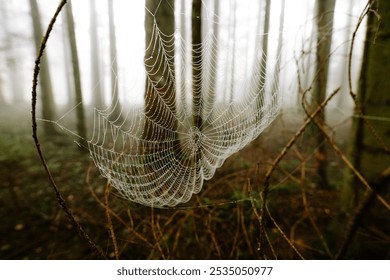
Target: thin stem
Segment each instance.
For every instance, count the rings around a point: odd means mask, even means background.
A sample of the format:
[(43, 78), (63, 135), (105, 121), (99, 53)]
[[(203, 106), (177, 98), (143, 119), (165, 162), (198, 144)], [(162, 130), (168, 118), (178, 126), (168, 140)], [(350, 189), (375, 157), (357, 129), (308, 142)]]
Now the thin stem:
[(91, 247), (101, 258), (106, 259), (105, 255), (99, 247), (93, 242), (89, 236), (82, 227), (76, 220), (70, 209), (68, 207), (58, 188), (56, 183), (51, 173), (44, 157), (41, 149), (40, 144), (38, 137), (37, 132), (38, 127), (36, 119), (36, 112), (37, 94), (38, 78), (40, 71), (40, 65), (43, 54), (51, 32), (58, 16), (65, 5), (67, 1), (66, 0), (62, 0), (59, 5), (47, 28), (45, 35), (44, 35), (35, 61), (35, 65), (33, 74), (32, 97), (32, 136), (34, 140), (38, 154), (41, 160), (43, 166), (47, 174), (53, 188), (58, 201), (62, 209), (75, 227), (82, 238), (83, 238), (88, 242)]

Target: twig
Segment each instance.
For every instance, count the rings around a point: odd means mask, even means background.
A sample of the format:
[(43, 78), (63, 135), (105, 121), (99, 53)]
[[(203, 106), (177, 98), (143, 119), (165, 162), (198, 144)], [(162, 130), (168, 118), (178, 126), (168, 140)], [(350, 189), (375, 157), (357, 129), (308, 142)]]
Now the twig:
[(68, 207), (57, 186), (44, 157), (41, 149), (39, 140), (37, 134), (36, 108), (37, 98), (37, 94), (38, 78), (40, 71), (40, 63), (48, 40), (51, 32), (58, 16), (65, 5), (67, 1), (66, 0), (62, 0), (59, 5), (47, 28), (45, 35), (44, 35), (35, 61), (35, 65), (33, 74), (32, 97), (32, 136), (34, 140), (38, 154), (41, 160), (43, 166), (47, 174), (53, 188), (58, 201), (61, 207), (77, 230), (81, 237), (82, 237), (88, 242), (91, 247), (101, 258), (106, 259), (105, 255), (99, 247), (93, 242), (89, 236), (82, 227), (76, 220), (70, 209)]
[[(108, 208), (108, 210), (113, 217), (122, 224), (128, 229), (130, 233), (133, 233), (135, 237), (136, 237), (145, 243), (148, 247), (153, 248), (153, 244), (151, 243), (144, 237), (140, 234), (133, 228), (134, 224), (132, 220), (130, 211), (128, 208), (128, 214), (130, 222), (130, 225), (127, 223), (117, 214), (110, 208)], [(86, 179), (87, 188), (88, 188), (93, 198), (98, 202), (101, 207), (106, 209), (106, 208), (103, 202), (99, 199), (97, 195), (93, 190), (89, 182), (90, 178), (90, 174), (91, 166), (88, 169)]]
[(268, 215), (270, 219), (278, 230), (282, 236), (287, 242), (298, 256), (303, 260), (305, 259), (302, 255), (297, 249), (294, 245), (289, 239), (283, 231), (276, 222), (272, 216), (268, 208), (268, 206), (267, 205), (265, 210), (266, 210)]
[(327, 133), (322, 125), (318, 123), (318, 121), (314, 119), (314, 123), (320, 130), (323, 134), (330, 145), (339, 157), (343, 160), (346, 165), (360, 181), (366, 188), (366, 191), (364, 199), (356, 211), (352, 219), (347, 231), (346, 237), (342, 246), (336, 258), (341, 258), (345, 253), (356, 231), (359, 226), (359, 223), (363, 214), (373, 198), (376, 197), (390, 212), (390, 205), (382, 196), (377, 193), (364, 177), (355, 167), (349, 160), (336, 144), (331, 137)]
[(155, 239), (154, 247), (149, 257), (149, 258), (152, 257), (152, 254), (154, 250), (154, 248), (158, 248), (157, 249), (161, 255), (162, 259), (167, 259), (161, 246), (157, 230), (156, 229), (154, 213), (154, 208), (152, 204), (151, 211), (151, 230), (153, 235), (154, 241)]
[[(251, 205), (255, 216), (259, 222), (260, 230), (263, 225), (264, 227), (264, 223), (262, 222), (262, 218), (266, 218), (260, 215), (255, 204), (255, 202), (254, 198), (252, 194), (252, 189), (250, 184), (250, 180), (248, 177), (247, 181), (248, 187), (248, 194), (250, 198)], [(266, 231), (260, 231), (260, 237), (259, 246), (258, 250), (260, 250), (261, 257), (265, 260), (264, 243), (262, 240), (263, 238), (263, 233)]]
[[(332, 259), (334, 258), (325, 239), (325, 238), (318, 227), (312, 214), (309, 207), (307, 197), (306, 191), (304, 186), (305, 176), (305, 171), (304, 166), (305, 166), (303, 163), (301, 173), (301, 181), (300, 185), (301, 185), (302, 200), (304, 208), (304, 210), (317, 235), (320, 239), (323, 246), (327, 255)], [(295, 150), (297, 157), (304, 163), (305, 163), (305, 161), (304, 157), (300, 154), (298, 150)]]
[[(245, 221), (244, 208), (242, 207), (240, 207), (241, 215), (242, 216), (241, 221), (241, 227), (244, 237), (246, 243), (248, 248), (249, 252), (250, 255), (255, 256), (254, 252), (252, 247), (253, 247), (252, 243), (250, 242), (248, 232), (246, 228)], [(244, 186), (243, 190), (243, 194), (247, 192), (249, 192), (250, 184), (249, 180), (248, 179), (247, 190)]]
[(240, 230), (241, 219), (243, 218), (241, 215), (242, 212), (240, 211), (241, 207), (241, 205), (239, 204), (237, 204), (236, 211), (237, 220), (235, 221), (237, 222), (236, 229), (234, 236), (233, 242), (230, 254), (229, 255), (229, 259), (233, 259), (234, 253), (234, 251), (238, 245), (239, 236)]
[[(354, 216), (351, 220), (348, 227), (344, 240), (341, 246), (339, 251), (336, 256), (336, 259), (342, 259), (347, 251), (349, 247), (352, 242), (354, 236), (360, 225), (363, 216), (368, 210), (372, 204), (375, 197), (373, 192), (368, 189), (365, 193), (364, 199), (356, 210)], [(389, 184), (390, 180), (390, 167), (383, 172), (379, 175), (379, 179), (373, 184), (375, 191), (381, 186), (384, 185)]]
[[(314, 122), (319, 128), (327, 140), (330, 145), (333, 149), (336, 152), (346, 165), (353, 173), (366, 188), (368, 190), (374, 193), (374, 189), (372, 187), (364, 177), (354, 166), (347, 157), (341, 150), (334, 141), (328, 134), (325, 130), (323, 126), (319, 124), (315, 119)], [(380, 201), (382, 205), (390, 211), (390, 206), (389, 204), (382, 196), (375, 192), (375, 194), (376, 198)]]
[(360, 204), (357, 208), (352, 218), (351, 219), (346, 231), (346, 234), (344, 235), (344, 239), (341, 246), (335, 258), (339, 260), (343, 258), (346, 252), (347, 252), (350, 245), (356, 232), (360, 225), (361, 219), (363, 215), (368, 207), (368, 205), (372, 203), (374, 196), (372, 191), (368, 190), (365, 193), (364, 197)]
[(207, 231), (211, 238), (212, 243), (214, 246), (217, 254), (220, 259), (222, 259), (222, 253), (219, 245), (217, 241), (217, 239), (214, 232), (211, 227), (211, 223), (212, 219), (211, 212), (208, 214)]
[(115, 257), (118, 261), (119, 259), (119, 252), (116, 237), (111, 218), (109, 204), (109, 197), (111, 186), (108, 182), (106, 185), (105, 194), (105, 203), (104, 203), (107, 221), (107, 225), (109, 230), (110, 236), (112, 240), (114, 248), (114, 251)]
[[(304, 132), (307, 127), (311, 122), (325, 107), (332, 98), (339, 92), (340, 88), (338, 88), (321, 104), (317, 108), (305, 121), (304, 123), (298, 131), (289, 141), (273, 162), (271, 166), (268, 170), (265, 176), (264, 184), (264, 188), (261, 194), (262, 202), (261, 211), (261, 215), (259, 219), (261, 235), (264, 233), (264, 224), (263, 222), (265, 218), (265, 211), (270, 182), (269, 182), (272, 174), (280, 162), (294, 144), (302, 133)], [(264, 246), (264, 244), (260, 244), (260, 247)]]
[[(378, 18), (379, 24), (381, 20), (380, 16), (377, 11), (371, 9), (372, 4), (377, 0), (369, 0), (359, 18), (359, 20), (354, 31), (352, 35), (351, 44), (348, 57), (348, 79), (349, 93), (355, 104), (355, 110), (357, 114), (361, 117), (361, 119), (365, 124), (374, 137), (377, 142), (386, 152), (390, 152), (390, 150), (387, 145), (379, 135), (376, 130), (371, 123), (365, 116), (363, 109), (360, 103), (357, 94), (353, 93), (352, 82), (352, 66), (353, 54), (357, 33), (365, 17), (369, 15), (369, 13), (373, 13)], [(368, 17), (369, 20), (367, 25), (368, 31), (371, 28), (370, 23), (370, 17)], [(371, 38), (366, 38), (367, 41)], [(369, 45), (369, 42), (364, 43)], [(371, 32), (367, 33), (371, 35)], [(360, 78), (363, 80), (366, 78)]]

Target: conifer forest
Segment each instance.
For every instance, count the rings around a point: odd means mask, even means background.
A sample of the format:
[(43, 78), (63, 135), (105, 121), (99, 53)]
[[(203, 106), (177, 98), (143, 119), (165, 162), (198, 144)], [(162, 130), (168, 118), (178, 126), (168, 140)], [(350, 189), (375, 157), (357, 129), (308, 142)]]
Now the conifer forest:
[(0, 0), (0, 217), (0, 260), (70, 260), (99, 259), (178, 260), (182, 259), (341, 260), (390, 259), (390, 1), (380, 0), (93, 0), (78, 1), (73, 0)]

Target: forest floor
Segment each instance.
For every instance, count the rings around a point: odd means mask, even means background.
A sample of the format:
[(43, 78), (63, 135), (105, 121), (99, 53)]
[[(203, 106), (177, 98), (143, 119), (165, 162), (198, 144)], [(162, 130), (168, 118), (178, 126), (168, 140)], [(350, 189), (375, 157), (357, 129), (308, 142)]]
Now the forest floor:
[[(62, 134), (40, 137), (41, 144), (47, 163), (64, 198), (77, 220), (108, 258), (135, 259), (253, 259), (266, 257), (272, 259), (299, 259), (300, 255), (306, 259), (330, 259), (334, 257), (344, 240), (353, 211), (345, 207), (348, 200), (342, 186), (345, 167), (339, 156), (328, 146), (328, 174), (330, 185), (326, 190), (315, 185), (315, 169), (314, 148), (310, 149), (310, 140), (302, 136), (282, 160), (271, 177), (271, 186), (268, 201), (269, 214), (265, 222), (265, 233), (260, 235), (258, 213), (260, 206), (260, 193), (265, 172), (289, 140), (297, 131), (303, 122), (303, 116), (297, 112), (285, 111), (259, 138), (227, 160), (211, 180), (206, 182), (200, 193), (192, 198), (190, 202), (172, 209), (153, 209), (124, 201), (111, 191), (105, 206), (106, 182), (99, 174), (86, 152), (81, 152), (78, 146), (68, 137)], [(7, 107), (0, 110), (0, 214), (2, 221), (0, 228), (0, 259), (99, 259), (87, 242), (80, 237), (61, 209), (38, 156), (31, 136), (30, 111), (28, 107), (16, 109)], [(378, 203), (374, 203), (364, 214), (358, 225), (358, 229), (344, 259), (389, 259), (390, 230), (389, 213)], [(348, 143), (349, 123), (346, 121), (331, 129), (339, 146), (345, 151)]]

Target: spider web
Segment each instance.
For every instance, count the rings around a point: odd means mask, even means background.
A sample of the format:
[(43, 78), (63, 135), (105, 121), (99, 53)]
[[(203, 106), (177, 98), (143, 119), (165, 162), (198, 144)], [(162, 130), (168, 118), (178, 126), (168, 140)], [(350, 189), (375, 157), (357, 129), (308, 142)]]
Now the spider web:
[[(149, 43), (145, 47), (145, 56), (144, 60), (146, 79), (144, 105), (140, 106), (130, 106), (122, 111), (120, 116), (113, 118), (116, 103), (105, 110), (95, 109), (93, 134), (88, 143), (90, 155), (100, 172), (119, 193), (123, 197), (131, 201), (153, 207), (173, 206), (189, 201), (192, 195), (201, 191), (204, 181), (212, 178), (216, 171), (228, 157), (240, 150), (257, 137), (275, 118), (279, 109), (278, 82), (274, 77), (277, 71), (264, 71), (265, 58), (256, 40), (252, 40), (254, 30), (243, 30), (239, 36), (230, 32), (225, 39), (215, 31), (215, 26), (222, 26), (222, 20), (213, 14), (209, 15), (211, 9), (202, 3), (202, 41), (199, 45), (191, 42), (190, 34), (183, 35), (186, 28), (183, 24), (176, 26), (172, 33), (166, 33), (156, 15), (168, 1), (162, 0), (154, 12), (146, 8), (145, 13), (154, 20), (149, 33)], [(236, 15), (230, 11), (229, 22), (237, 20)], [(237, 28), (237, 23), (230, 30)]]

